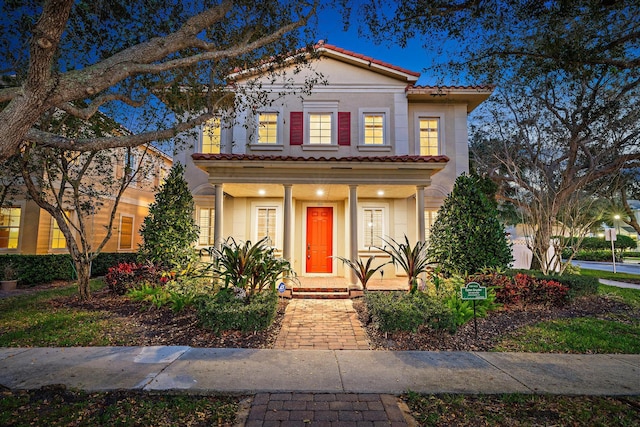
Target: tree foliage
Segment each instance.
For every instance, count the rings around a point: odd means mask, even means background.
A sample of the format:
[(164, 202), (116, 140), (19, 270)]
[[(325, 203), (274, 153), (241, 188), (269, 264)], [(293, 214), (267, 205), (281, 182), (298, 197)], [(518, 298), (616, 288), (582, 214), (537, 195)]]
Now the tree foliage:
[(507, 268), (512, 260), (511, 250), (503, 227), (498, 219), (495, 205), (490, 202), (480, 187), (478, 177), (470, 176), (463, 174), (457, 178), (451, 193), (445, 200), (443, 205), (438, 212), (437, 218), (431, 230), (428, 248), (429, 255), (439, 266), (446, 275), (459, 274), (473, 274), (484, 268), (491, 267)]
[(141, 230), (143, 244), (139, 250), (140, 258), (166, 268), (184, 267), (194, 260), (195, 254), (193, 246), (198, 237), (198, 227), (195, 222), (194, 215), (194, 201), (192, 195), (184, 178), (184, 166), (177, 162), (172, 168), (169, 174), (156, 195), (155, 200), (149, 207), (149, 214), (145, 217)]
[[(253, 103), (254, 99), (245, 97), (235, 98), (226, 90), (227, 78), (235, 69), (254, 66), (265, 59), (276, 63), (298, 48), (309, 35), (300, 30), (315, 13), (315, 4), (304, 0), (283, 2), (244, 0), (231, 1), (135, 0), (90, 1), (80, 0), (28, 0), (23, 2), (7, 1), (0, 3), (0, 13), (4, 18), (0, 23), (0, 68), (5, 78), (0, 86), (0, 160), (16, 154), (23, 144), (86, 152), (115, 147), (131, 147), (170, 138), (211, 118), (216, 110), (242, 102)], [(57, 109), (86, 122), (99, 111), (111, 116), (134, 118), (126, 126), (137, 131), (133, 134), (73, 138), (40, 126), (43, 115)], [(163, 102), (171, 109), (161, 108)]]

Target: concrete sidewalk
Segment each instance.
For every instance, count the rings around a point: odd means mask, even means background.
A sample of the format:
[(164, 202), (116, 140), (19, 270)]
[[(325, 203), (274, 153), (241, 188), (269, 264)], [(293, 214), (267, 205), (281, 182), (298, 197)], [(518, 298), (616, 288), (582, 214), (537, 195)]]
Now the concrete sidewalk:
[(408, 390), (427, 393), (536, 393), (602, 395), (640, 395), (640, 355), (577, 355), (522, 353), (389, 351), (345, 350), (269, 350), (174, 347), (0, 348), (0, 385), (12, 389), (32, 389), (51, 384), (60, 384), (89, 391), (127, 389), (154, 391), (175, 390), (197, 393), (215, 392), (247, 393), (276, 392), (313, 393), (371, 393), (398, 394)]

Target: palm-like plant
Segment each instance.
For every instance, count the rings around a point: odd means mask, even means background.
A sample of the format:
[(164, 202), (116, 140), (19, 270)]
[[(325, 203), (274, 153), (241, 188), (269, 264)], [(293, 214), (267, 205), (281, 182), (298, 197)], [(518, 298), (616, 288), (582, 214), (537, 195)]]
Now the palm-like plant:
[(337, 256), (335, 257), (351, 268), (362, 285), (364, 290), (368, 289), (367, 288), (367, 284), (371, 277), (379, 270), (385, 265), (390, 263), (391, 261), (382, 264), (374, 268), (371, 268), (371, 265), (376, 256), (370, 256), (364, 264), (361, 258), (355, 261), (343, 257)]
[(407, 275), (409, 288), (410, 292), (415, 293), (418, 288), (418, 281), (419, 275), (427, 272), (432, 264), (427, 254), (427, 243), (423, 241), (418, 241), (412, 249), (407, 236), (404, 235), (405, 242), (398, 242), (392, 238), (388, 240), (382, 239), (386, 246), (377, 248), (388, 254), (391, 258), (391, 262), (401, 267)]
[(274, 249), (266, 245), (267, 237), (253, 244), (249, 240), (243, 244), (239, 244), (231, 237), (222, 244), (221, 248), (214, 251), (214, 265), (213, 270), (214, 274), (224, 281), (224, 287), (236, 287), (244, 290), (248, 298), (268, 287), (275, 291), (275, 283), (282, 278), (295, 276), (289, 261), (276, 257)]

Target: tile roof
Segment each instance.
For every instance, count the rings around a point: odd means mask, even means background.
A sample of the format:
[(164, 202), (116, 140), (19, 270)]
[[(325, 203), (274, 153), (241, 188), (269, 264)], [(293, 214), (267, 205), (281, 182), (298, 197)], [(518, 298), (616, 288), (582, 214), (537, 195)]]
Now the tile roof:
[(493, 91), (496, 87), (493, 85), (473, 85), (465, 86), (461, 85), (455, 86), (440, 86), (418, 85), (407, 85), (407, 91), (415, 90), (418, 91), (438, 91), (461, 90), (466, 90), (489, 91)]
[(398, 156), (368, 156), (328, 157), (312, 157), (290, 156), (266, 155), (244, 154), (212, 154), (195, 153), (191, 156), (195, 160), (220, 160), (243, 161), (285, 161), (308, 162), (326, 161), (339, 162), (378, 163), (445, 163), (449, 161), (448, 157), (443, 155), (439, 156), (418, 156), (414, 155)]
[(323, 48), (362, 60), (367, 61), (388, 68), (407, 74), (417, 77), (419, 77), (421, 73), (413, 71), (387, 63), (365, 55), (359, 54), (355, 52), (340, 48), (334, 45), (328, 44), (321, 41), (317, 44), (316, 48), (321, 49)]

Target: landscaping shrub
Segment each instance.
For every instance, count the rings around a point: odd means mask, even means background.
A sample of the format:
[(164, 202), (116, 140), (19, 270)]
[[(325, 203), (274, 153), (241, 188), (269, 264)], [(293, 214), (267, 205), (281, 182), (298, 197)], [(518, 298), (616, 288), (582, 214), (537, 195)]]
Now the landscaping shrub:
[(545, 280), (552, 280), (561, 283), (569, 288), (568, 295), (570, 299), (572, 299), (583, 296), (593, 295), (597, 294), (599, 283), (598, 279), (594, 277), (582, 276), (574, 274), (564, 274), (560, 276), (554, 276), (544, 275), (540, 272), (533, 272), (533, 274), (537, 278)]
[(124, 262), (113, 267), (109, 268), (107, 275), (105, 277), (105, 281), (111, 291), (118, 295), (123, 295), (135, 287), (145, 282), (149, 282), (153, 284), (160, 281), (161, 274), (154, 265), (148, 263), (142, 264)]
[(92, 276), (96, 277), (99, 276), (105, 276), (108, 272), (109, 268), (117, 265), (120, 263), (127, 262), (129, 263), (136, 262), (137, 257), (137, 253), (100, 253), (92, 263)]
[(463, 174), (456, 179), (452, 192), (447, 197), (438, 212), (436, 221), (432, 227), (429, 242), (428, 255), (431, 260), (437, 263), (445, 275), (475, 273), (486, 267), (497, 267), (506, 268), (512, 261), (512, 256), (510, 244), (506, 237), (504, 227), (498, 219), (498, 214), (495, 204), (488, 199), (482, 188), (483, 179), (476, 176), (468, 176)]
[[(21, 286), (33, 286), (38, 284), (47, 283), (57, 280), (72, 280), (76, 278), (72, 261), (69, 254), (26, 255), (18, 254), (10, 254), (0, 256), (0, 270), (4, 269), (4, 264), (11, 263), (18, 272), (18, 281)], [(128, 253), (100, 253), (92, 264), (92, 276), (102, 276), (106, 274), (109, 267), (116, 265), (120, 262), (130, 262), (135, 260), (136, 254)]]
[(422, 324), (437, 330), (445, 329), (453, 332), (455, 328), (454, 320), (451, 312), (443, 303), (421, 292), (410, 293), (398, 292), (366, 292), (364, 298), (373, 321), (381, 332), (403, 331), (417, 331)]
[[(611, 242), (604, 239), (606, 238), (598, 237), (585, 237), (582, 241), (579, 247), (581, 251), (609, 250), (610, 254)], [(633, 238), (625, 235), (617, 235), (615, 246), (616, 249), (635, 249), (637, 244)], [(574, 246), (577, 242), (577, 238), (569, 238), (566, 242), (567, 246)]]
[(529, 304), (533, 304), (552, 305), (556, 306), (565, 304), (568, 300), (569, 290), (568, 286), (562, 284), (554, 280), (547, 280), (520, 273), (518, 273), (509, 281), (503, 281), (501, 286), (496, 286), (494, 289), (496, 293), (496, 301), (507, 306), (518, 305), (525, 306)]
[[(611, 249), (607, 250), (580, 250), (574, 255), (573, 260), (589, 261), (604, 262), (611, 262), (612, 258)], [(563, 259), (568, 259), (571, 255), (571, 251), (567, 249), (562, 252)], [(626, 254), (621, 252), (616, 249), (616, 261), (619, 262), (621, 261), (621, 253), (623, 256)]]
[(277, 312), (278, 298), (276, 292), (262, 292), (255, 295), (247, 302), (235, 296), (232, 289), (228, 288), (219, 291), (214, 298), (200, 299), (198, 303), (198, 317), (203, 327), (210, 329), (217, 333), (227, 330), (237, 330), (248, 332), (266, 329), (273, 321)]

